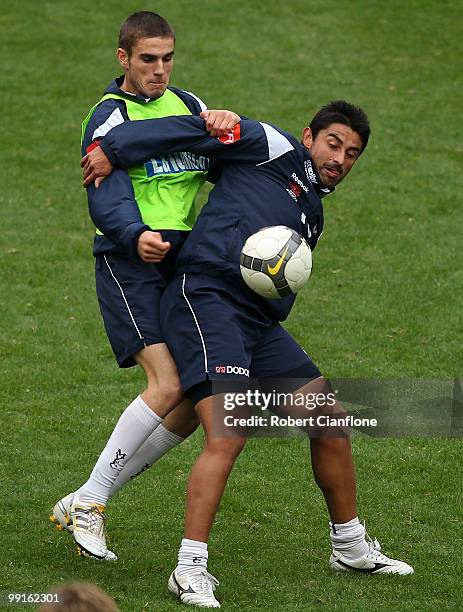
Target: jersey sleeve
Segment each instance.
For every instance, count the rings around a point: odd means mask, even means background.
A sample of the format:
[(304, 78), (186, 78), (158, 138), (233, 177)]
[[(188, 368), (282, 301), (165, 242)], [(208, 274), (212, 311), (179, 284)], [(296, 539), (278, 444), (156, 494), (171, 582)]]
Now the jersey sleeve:
[(122, 100), (108, 99), (102, 102), (96, 107), (89, 120), (85, 129), (82, 141), (82, 154), (85, 155), (88, 149), (93, 143), (97, 143), (114, 127), (128, 120), (127, 111), (126, 113), (125, 105)]
[(144, 224), (135, 199), (131, 181), (126, 171), (121, 169), (115, 169), (100, 185), (97, 190), (93, 184), (87, 188), (88, 201), (90, 217), (97, 228), (112, 242), (132, 257), (137, 257), (137, 244), (140, 234), (151, 229), (148, 225)]
[(256, 165), (267, 163), (294, 149), (292, 139), (271, 125), (251, 120), (243, 120), (224, 136), (219, 138), (211, 137), (205, 128), (205, 122), (202, 118), (194, 116), (176, 116), (166, 118), (124, 123), (110, 130), (100, 143), (103, 150), (115, 167), (126, 168), (164, 154), (186, 151), (209, 157), (214, 161), (252, 163)]
[[(97, 190), (93, 184), (87, 188), (88, 207), (91, 219), (97, 228), (112, 242), (131, 256), (135, 258), (138, 238), (143, 231), (150, 230), (150, 227), (144, 224), (135, 198), (131, 181), (125, 170), (119, 170), (114, 172), (101, 183)], [(125, 110), (125, 105), (115, 100), (106, 100), (96, 108), (86, 128), (82, 144), (82, 154), (85, 155), (92, 147), (97, 146), (101, 139), (114, 127), (123, 123), (128, 119)]]

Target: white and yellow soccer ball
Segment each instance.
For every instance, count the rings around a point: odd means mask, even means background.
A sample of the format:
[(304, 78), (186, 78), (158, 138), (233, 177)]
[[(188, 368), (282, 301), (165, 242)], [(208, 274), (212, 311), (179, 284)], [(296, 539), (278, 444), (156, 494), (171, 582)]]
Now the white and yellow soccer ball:
[(297, 232), (286, 226), (274, 226), (264, 228), (253, 234), (247, 239), (243, 247), (240, 258), (240, 266), (241, 274), (245, 282), (251, 289), (262, 297), (274, 299), (297, 293), (307, 282), (310, 276), (312, 268), (312, 257), (310, 247), (302, 236)]

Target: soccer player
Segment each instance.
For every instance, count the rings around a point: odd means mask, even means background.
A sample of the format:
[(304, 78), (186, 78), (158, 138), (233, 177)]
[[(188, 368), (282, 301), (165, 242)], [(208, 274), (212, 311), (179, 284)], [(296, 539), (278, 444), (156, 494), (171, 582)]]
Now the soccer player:
[[(241, 279), (239, 267), (241, 249), (247, 237), (264, 226), (286, 225), (302, 235), (314, 250), (323, 228), (323, 197), (332, 191), (348, 174), (367, 145), (370, 133), (369, 122), (363, 110), (344, 101), (335, 101), (323, 107), (304, 130), (301, 143), (290, 134), (267, 124), (243, 119), (226, 137), (212, 138), (199, 117), (179, 117), (149, 121), (142, 127), (134, 124), (115, 127), (102, 139), (100, 151), (84, 159), (89, 180), (105, 174), (112, 168), (128, 168), (141, 159), (158, 156), (161, 152), (187, 150), (223, 163), (223, 171), (177, 260), (177, 277), (164, 293), (161, 305), (161, 321), (167, 342), (178, 368), (185, 393), (193, 402), (205, 432), (205, 445), (190, 474), (188, 486), (185, 531), (178, 555), (178, 564), (167, 585), (184, 603), (210, 607), (221, 607), (214, 594), (217, 581), (207, 570), (209, 533), (231, 469), (246, 440), (245, 436), (218, 435), (214, 423), (214, 398), (220, 391), (212, 384), (220, 380), (246, 381), (247, 377), (304, 380), (304, 392), (325, 390), (326, 382), (314, 362), (280, 325), (292, 308), (295, 298), (294, 294), (275, 301), (261, 298), (247, 287)], [(378, 542), (369, 538), (357, 515), (355, 478), (349, 435), (343, 434), (310, 436), (311, 458), (315, 480), (323, 492), (329, 513), (332, 552), (329, 562), (333, 570), (402, 575), (413, 573), (412, 566), (382, 554)], [(336, 400), (333, 413), (342, 414), (342, 409)]]
[[(173, 275), (175, 259), (195, 220), (194, 198), (206, 178), (209, 161), (203, 156), (180, 154), (167, 161), (153, 159), (116, 172), (97, 189), (95, 185), (87, 186), (90, 214), (98, 229), (94, 242), (94, 253), (96, 260), (96, 285), (100, 308), (107, 334), (120, 367), (142, 366), (147, 378), (147, 387), (123, 412), (88, 480), (77, 491), (67, 495), (54, 505), (52, 519), (59, 526), (73, 532), (80, 553), (102, 559), (114, 559), (115, 555), (107, 549), (105, 531), (105, 509), (108, 499), (125, 483), (146, 469), (170, 449), (180, 443), (197, 427), (198, 421), (190, 402), (184, 401), (175, 365), (164, 342), (159, 323), (159, 301), (164, 288)], [(123, 23), (120, 31), (117, 58), (125, 74), (112, 82), (99, 102), (92, 108), (83, 124), (82, 153), (90, 151), (109, 130), (118, 124), (174, 115), (203, 115), (212, 134), (225, 133), (241, 119), (230, 111), (207, 111), (205, 105), (194, 94), (168, 86), (173, 64), (175, 36), (171, 27), (160, 15), (144, 11), (133, 14)]]

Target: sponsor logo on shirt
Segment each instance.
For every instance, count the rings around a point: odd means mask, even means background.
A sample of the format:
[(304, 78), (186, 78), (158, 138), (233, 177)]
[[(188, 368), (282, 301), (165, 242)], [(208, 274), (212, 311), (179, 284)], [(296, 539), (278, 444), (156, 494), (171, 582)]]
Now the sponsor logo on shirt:
[(305, 193), (309, 193), (309, 189), (303, 182), (296, 174), (297, 173), (293, 173), (291, 176), (291, 177), (299, 187), (299, 194), (297, 195), (300, 195), (302, 189)]
[(218, 374), (234, 374), (243, 375), (249, 377), (249, 369), (239, 366), (225, 365), (227, 366), (216, 366), (214, 371)]
[(206, 157), (187, 152), (178, 152), (158, 158), (152, 158), (144, 164), (146, 171), (148, 177), (159, 175), (172, 174), (188, 171), (198, 172), (199, 171), (207, 171), (209, 167), (209, 159)]
[(233, 129), (226, 133), (225, 135), (218, 137), (218, 140), (227, 145), (232, 144), (237, 141), (240, 140), (241, 136), (240, 129), (240, 123), (239, 123), (235, 125)]
[(303, 193), (301, 192), (308, 193), (309, 189), (298, 176), (294, 171), (291, 176), (292, 180), (289, 184), (289, 189), (286, 189), (287, 193), (290, 195), (293, 200), (297, 202), (299, 196)]
[(312, 165), (312, 162), (309, 160), (305, 160), (304, 165), (306, 175), (308, 179), (311, 183), (318, 184), (317, 177)]

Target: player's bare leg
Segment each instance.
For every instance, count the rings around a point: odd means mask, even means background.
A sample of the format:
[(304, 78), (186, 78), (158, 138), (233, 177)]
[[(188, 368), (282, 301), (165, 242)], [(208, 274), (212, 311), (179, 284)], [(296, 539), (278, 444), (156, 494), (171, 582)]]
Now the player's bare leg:
[[(402, 561), (389, 558), (381, 553), (381, 548), (377, 540), (372, 541), (357, 517), (355, 470), (352, 455), (350, 437), (344, 428), (333, 426), (318, 437), (311, 437), (310, 444), (312, 467), (315, 479), (324, 496), (330, 517), (330, 534), (333, 550), (330, 560), (330, 565), (334, 570), (349, 571), (359, 571), (372, 574), (395, 573), (403, 575), (413, 573), (412, 567)], [(337, 400), (328, 410), (331, 415), (342, 417), (347, 414)], [(317, 386), (326, 382), (322, 378), (314, 381)]]
[(209, 397), (200, 401), (195, 407), (205, 433), (205, 441), (203, 450), (191, 470), (187, 490), (187, 498), (185, 524), (185, 538), (199, 541), (207, 542), (212, 524), (220, 503), (228, 478), (236, 459), (246, 443), (246, 437), (219, 437), (214, 433), (213, 414), (213, 398)]
[(403, 561), (392, 559), (381, 553), (381, 547), (377, 540), (371, 540), (357, 517), (355, 475), (350, 442), (350, 438), (346, 437), (338, 437), (314, 438), (310, 439), (312, 466), (315, 479), (324, 495), (330, 516), (330, 534), (333, 550), (330, 560), (331, 569), (343, 571), (357, 571), (373, 574), (394, 573), (404, 575), (413, 573), (413, 568)]
[[(352, 456), (349, 432), (345, 427), (337, 425), (337, 418), (343, 419), (347, 414), (341, 404), (333, 398), (327, 383), (323, 377), (318, 377), (295, 392), (314, 397), (331, 397), (329, 402), (323, 402), (312, 409), (311, 414), (315, 417), (322, 416), (327, 417), (335, 424), (328, 427), (311, 427), (305, 430), (310, 437), (310, 444), (312, 468), (316, 483), (323, 493), (330, 517), (330, 534), (333, 551), (330, 560), (330, 566), (336, 570), (369, 572), (373, 574), (388, 573), (408, 574), (414, 571), (407, 563), (389, 558), (382, 554), (379, 543), (370, 539), (357, 516), (355, 470)], [(284, 412), (295, 417), (308, 416), (295, 402), (290, 408), (285, 408)]]
[(176, 367), (172, 357), (165, 343), (149, 345), (134, 355), (134, 359), (143, 369), (147, 378), (147, 387), (140, 396), (149, 408), (162, 419), (177, 405), (182, 401), (183, 395)]
[(169, 431), (184, 439), (191, 435), (197, 428), (199, 424), (199, 420), (193, 405), (190, 400), (184, 399), (181, 403), (176, 406), (165, 418), (162, 425)]
[[(324, 427), (313, 425), (301, 428), (310, 438), (310, 442), (312, 469), (317, 484), (323, 493), (332, 523), (345, 523), (357, 516), (355, 473), (348, 429), (335, 426)], [(308, 416), (312, 417), (314, 424), (320, 416), (333, 419), (346, 417), (346, 413), (343, 407), (335, 398), (324, 377), (319, 376), (295, 390), (290, 390), (294, 401), (273, 407), (273, 411), (282, 416), (288, 416), (303, 420)], [(294, 400), (301, 396), (317, 398), (317, 403), (310, 406), (309, 411), (307, 407)], [(290, 385), (291, 379), (287, 379)]]
[(217, 512), (229, 475), (238, 456), (245, 444), (247, 438), (238, 436), (220, 437), (214, 432), (213, 397), (208, 397), (197, 403), (196, 409), (205, 433), (205, 441), (203, 450), (191, 470), (187, 490), (187, 499), (184, 538), (180, 547), (177, 567), (169, 579), (169, 589), (185, 603), (205, 607), (221, 607), (214, 595), (214, 590), (218, 583), (214, 577), (207, 572), (207, 543), (214, 518)]
[(377, 540), (371, 540), (357, 517), (355, 474), (351, 450), (350, 437), (316, 437), (310, 440), (312, 465), (315, 480), (323, 493), (331, 519), (330, 526), (330, 534), (333, 551), (329, 562), (332, 569), (344, 571), (359, 571), (372, 574), (395, 573), (404, 575), (413, 573), (413, 568), (404, 562), (387, 557), (381, 553), (381, 548)]
[(310, 444), (312, 468), (315, 480), (324, 496), (332, 523), (346, 523), (357, 516), (356, 501), (356, 491), (355, 474), (349, 437), (322, 437), (318, 438), (311, 438)]

